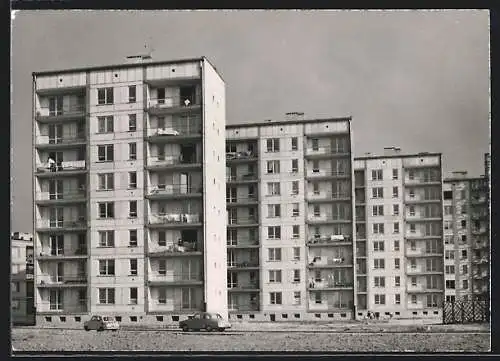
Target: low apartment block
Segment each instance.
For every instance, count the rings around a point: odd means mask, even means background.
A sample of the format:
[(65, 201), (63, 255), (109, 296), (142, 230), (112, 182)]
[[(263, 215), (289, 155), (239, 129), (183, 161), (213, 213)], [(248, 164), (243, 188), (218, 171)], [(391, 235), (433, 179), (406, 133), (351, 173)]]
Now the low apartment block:
[(457, 301), (463, 299), (484, 299), (489, 300), (490, 278), (490, 259), (489, 212), (489, 185), (488, 178), (484, 176), (478, 177), (469, 177), (466, 172), (454, 172), (452, 176), (444, 180), (444, 220), (445, 280), (445, 296), (447, 301)]
[(409, 155), (402, 155), (399, 148), (387, 148), (382, 156), (368, 155), (354, 159), (356, 216), (356, 241), (355, 245), (356, 263), (356, 275), (357, 317), (363, 317), (369, 310), (380, 316), (391, 315), (395, 317), (410, 318), (442, 317), (442, 306), (444, 290), (442, 199), (442, 171), (441, 154), (424, 153)]
[(354, 236), (354, 198), (350, 118), (318, 119), (303, 119), (303, 113), (289, 113), (286, 121), (269, 121), (241, 125), (228, 125), (226, 131), (227, 220), (228, 302), (231, 318), (238, 319), (292, 320), (297, 319), (348, 319), (353, 317), (356, 298), (354, 291), (355, 272), (353, 254)]
[(35, 296), (38, 322), (81, 322), (91, 314), (113, 315), (121, 322), (175, 322), (184, 314), (205, 310), (227, 315), (225, 181), (225, 83), (216, 70), (206, 58), (116, 65), (33, 73), (33, 156), (34, 200)]
[(14, 324), (35, 324), (35, 319), (34, 293), (33, 272), (34, 265), (33, 250), (33, 236), (27, 233), (13, 232), (10, 237), (11, 251), (11, 322)]

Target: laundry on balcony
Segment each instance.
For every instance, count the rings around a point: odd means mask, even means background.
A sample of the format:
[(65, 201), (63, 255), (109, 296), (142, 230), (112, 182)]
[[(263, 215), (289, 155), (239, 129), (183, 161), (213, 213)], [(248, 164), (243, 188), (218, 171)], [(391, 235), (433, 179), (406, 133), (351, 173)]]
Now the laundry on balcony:
[(152, 215), (155, 219), (156, 223), (198, 223), (200, 220), (199, 214), (194, 214), (176, 213), (173, 213), (169, 214), (162, 214)]
[(170, 128), (166, 129), (158, 129), (157, 131), (157, 135), (161, 135), (174, 136), (180, 135), (180, 134), (177, 130)]
[(346, 241), (348, 240), (346, 236), (342, 235), (321, 235), (317, 234), (312, 238), (310, 239), (310, 243), (314, 244), (321, 243), (339, 242)]
[(250, 158), (254, 156), (253, 152), (251, 151), (242, 151), (238, 152), (230, 152), (226, 153), (226, 159), (228, 160), (239, 159)]

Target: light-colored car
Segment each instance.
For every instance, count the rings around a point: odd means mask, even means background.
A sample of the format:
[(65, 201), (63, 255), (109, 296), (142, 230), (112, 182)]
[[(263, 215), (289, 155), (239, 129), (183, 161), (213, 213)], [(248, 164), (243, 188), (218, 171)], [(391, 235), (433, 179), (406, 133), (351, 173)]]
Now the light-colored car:
[(226, 329), (231, 328), (231, 324), (220, 315), (221, 314), (206, 312), (202, 312), (194, 314), (187, 319), (179, 322), (179, 326), (184, 332), (191, 331), (198, 331), (203, 329), (209, 332), (215, 330), (223, 332)]
[(109, 330), (116, 331), (120, 328), (119, 324), (113, 317), (107, 316), (101, 316), (95, 315), (89, 320), (84, 323), (84, 328), (86, 331), (95, 330), (100, 331)]

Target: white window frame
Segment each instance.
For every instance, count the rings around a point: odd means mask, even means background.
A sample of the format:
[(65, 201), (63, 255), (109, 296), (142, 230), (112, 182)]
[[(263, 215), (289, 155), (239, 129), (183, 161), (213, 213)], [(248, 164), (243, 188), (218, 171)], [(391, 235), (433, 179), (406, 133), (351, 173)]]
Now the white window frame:
[(267, 184), (268, 196), (279, 196), (280, 194), (280, 183), (278, 182), (268, 182)]
[(138, 247), (138, 230), (136, 229), (130, 229), (129, 232), (129, 247)]
[(385, 259), (383, 258), (376, 258), (378, 259), (374, 259), (374, 269), (385, 269)]
[[(137, 276), (138, 274), (138, 259), (136, 258), (133, 258), (129, 259), (129, 274), (132, 276)], [(135, 268), (134, 265), (134, 260), (135, 262)]]
[(281, 239), (281, 226), (269, 226), (267, 227), (268, 233), (268, 239)]
[(292, 203), (292, 217), (296, 217), (300, 216), (300, 204), (298, 203)]
[(270, 292), (270, 304), (273, 305), (282, 305), (282, 292)]
[(281, 151), (280, 150), (280, 139), (278, 138), (268, 138), (266, 141), (266, 148), (267, 152), (272, 153)]
[[(103, 88), (98, 88), (97, 91), (97, 96), (98, 98), (97, 105), (109, 105), (114, 103), (114, 91), (113, 87), (107, 87)], [(101, 97), (101, 94), (104, 95), (104, 98)]]
[[(128, 103), (136, 103), (137, 99), (137, 86), (135, 85), (131, 85), (129, 86), (128, 87)], [(133, 95), (131, 95), (131, 91), (133, 88)]]
[(279, 174), (280, 172), (280, 161), (278, 160), (270, 160), (268, 161), (267, 162), (267, 174)]
[(97, 133), (100, 134), (113, 133), (114, 131), (114, 116), (112, 115), (109, 115), (105, 116), (98, 116), (97, 119), (98, 126)]
[(394, 269), (398, 269), (398, 271), (401, 267), (400, 258), (395, 258), (394, 261)]
[(99, 248), (111, 248), (115, 247), (115, 243), (114, 230), (107, 230), (103, 231), (98, 231), (99, 241)]
[(268, 261), (279, 262), (277, 261), (282, 261), (282, 255), (281, 248), (268, 248)]
[(279, 204), (269, 204), (268, 207), (268, 218), (280, 218), (281, 216), (281, 205)]
[(372, 198), (377, 199), (383, 198), (383, 187), (373, 187), (372, 190)]
[[(137, 172), (135, 171), (131, 171), (133, 172), (128, 172), (128, 189), (137, 189)], [(134, 177), (135, 179), (135, 180), (133, 179)]]
[(137, 143), (135, 142), (130, 142), (132, 143), (128, 143), (128, 148), (129, 160), (137, 160)]
[(269, 283), (282, 283), (282, 271), (280, 270), (269, 270), (268, 275), (269, 273)]
[(386, 305), (385, 294), (375, 294), (374, 297), (374, 301), (375, 305)]
[(292, 225), (292, 238), (294, 238), (295, 239), (300, 238), (300, 225)]
[(101, 191), (105, 191), (114, 190), (114, 173), (99, 173), (101, 174), (97, 174), (98, 182), (98, 190)]
[(291, 150), (293, 151), (297, 151), (298, 149), (298, 137), (292, 137), (291, 140)]
[(299, 181), (292, 181), (292, 188), (291, 195), (298, 195), (300, 192), (300, 185)]
[(383, 180), (383, 170), (381, 169), (375, 169), (377, 170), (372, 170), (372, 181), (378, 181)]
[[(133, 305), (137, 305), (138, 303), (138, 288), (136, 287), (133, 287), (129, 288), (129, 304)], [(133, 293), (135, 290), (135, 297), (133, 297)]]
[[(102, 144), (104, 145), (99, 145), (97, 146), (97, 150), (98, 162), (113, 162), (115, 157), (114, 156), (114, 145), (112, 144)], [(102, 155), (100, 154), (103, 153)]]
[(299, 291), (294, 291), (294, 298), (293, 305), (301, 305), (301, 292)]
[(292, 159), (291, 164), (291, 172), (294, 173), (298, 173), (299, 171), (299, 163), (298, 159)]
[(99, 267), (99, 276), (115, 276), (116, 274), (116, 264), (115, 259), (100, 259), (99, 261), (98, 259)]
[(374, 279), (374, 287), (381, 288), (385, 288), (385, 277), (383, 276), (375, 276)]
[(372, 206), (372, 216), (384, 216), (384, 206), (382, 205), (376, 205)]
[[(98, 288), (98, 294), (99, 304), (114, 305), (116, 301), (116, 295), (115, 288), (107, 287), (105, 288)], [(103, 298), (106, 301), (102, 302)], [(100, 297), (103, 295), (104, 293), (104, 297)]]
[(128, 130), (129, 132), (133, 132), (137, 131), (137, 114), (129, 114), (128, 117)]
[(385, 250), (385, 241), (374, 241), (373, 244), (373, 251), (376, 252), (384, 252)]
[[(99, 219), (113, 219), (115, 216), (114, 202), (98, 202), (98, 213)], [(104, 206), (104, 212), (101, 212), (101, 206)]]
[(301, 257), (301, 251), (300, 247), (293, 247), (293, 260), (296, 261), (300, 261)]

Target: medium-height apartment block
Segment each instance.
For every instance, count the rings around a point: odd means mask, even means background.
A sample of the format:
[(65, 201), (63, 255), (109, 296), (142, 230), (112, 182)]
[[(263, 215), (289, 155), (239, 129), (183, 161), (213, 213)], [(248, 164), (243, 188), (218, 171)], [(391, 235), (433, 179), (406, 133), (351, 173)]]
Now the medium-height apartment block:
[(27, 233), (13, 232), (10, 237), (11, 253), (11, 321), (14, 325), (19, 324), (34, 324), (35, 320), (34, 294), (33, 271), (33, 239), (32, 235)]
[(303, 319), (352, 318), (355, 304), (353, 254), (353, 245), (355, 241), (353, 213), (354, 208), (350, 118), (305, 120), (296, 118), (285, 121), (270, 121), (241, 125), (228, 125), (226, 130), (227, 190), (228, 303), (231, 314), (238, 319), (266, 319), (270, 320)]
[(441, 154), (422, 153), (414, 155), (401, 155), (398, 148), (386, 148), (386, 155), (376, 156), (372, 155), (356, 158), (354, 162), (355, 173), (356, 229), (356, 273), (357, 277), (356, 288), (358, 317), (363, 317), (369, 310), (382, 317), (391, 314), (396, 317), (441, 317), (444, 285), (443, 280), (442, 177)]
[(225, 190), (225, 83), (206, 58), (166, 62), (154, 62), (37, 73), (33, 75), (33, 138), (35, 258), (36, 307), (40, 322), (82, 321), (82, 316), (92, 314), (113, 314), (121, 322), (160, 321), (176, 321), (182, 313), (204, 310), (227, 314), (226, 263), (226, 223), (224, 194)]
[(488, 178), (484, 177), (468, 177), (466, 172), (454, 172), (452, 176), (444, 180), (444, 193), (445, 271), (445, 296), (447, 301), (457, 301), (461, 299), (489, 299), (489, 288), (490, 272), (489, 251), (490, 247), (489, 236), (489, 221)]

